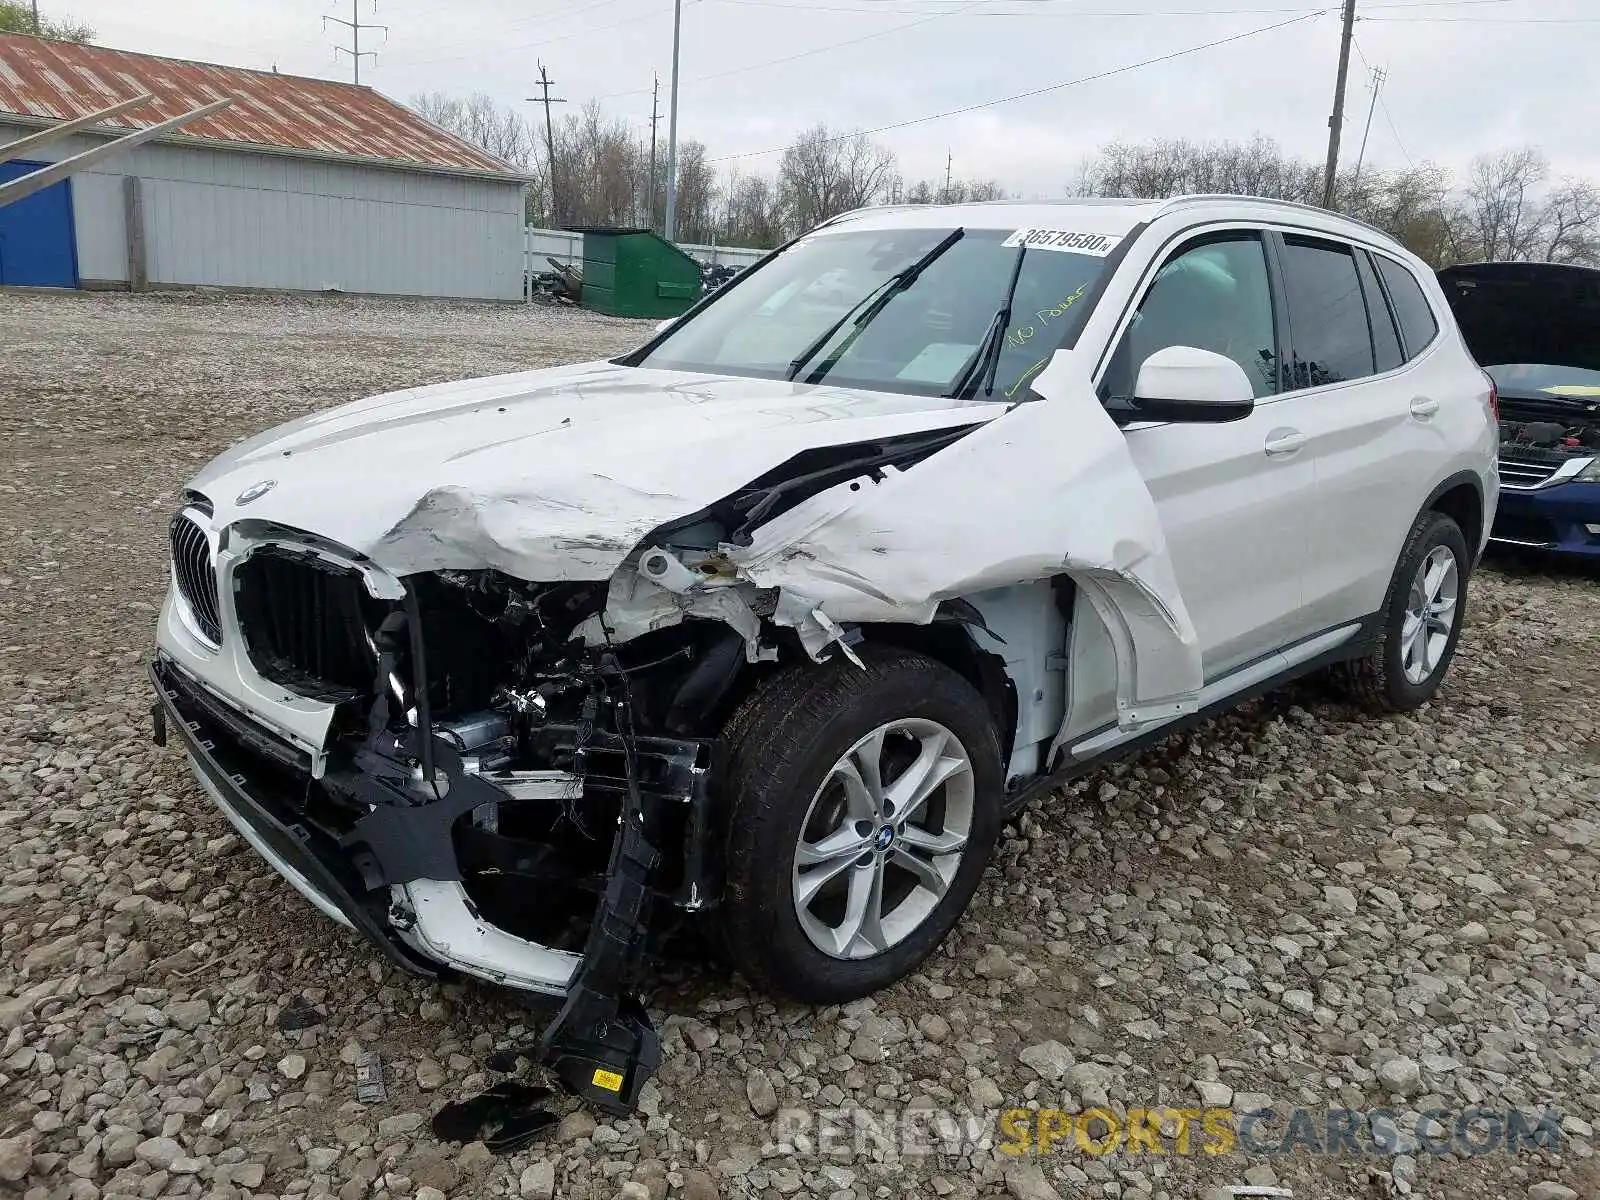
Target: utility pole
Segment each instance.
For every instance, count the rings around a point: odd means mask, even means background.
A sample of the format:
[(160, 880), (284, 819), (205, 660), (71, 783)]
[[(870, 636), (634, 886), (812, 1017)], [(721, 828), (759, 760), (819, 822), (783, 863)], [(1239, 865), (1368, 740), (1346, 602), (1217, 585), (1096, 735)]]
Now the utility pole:
[(554, 225), (560, 228), (560, 210), (557, 196), (556, 175), (553, 141), (553, 126), (550, 108), (552, 104), (565, 102), (564, 98), (551, 98), (550, 91), (553, 82), (548, 78), (546, 68), (539, 62), (541, 97), (528, 98), (529, 102), (542, 103), (544, 107), (546, 128), (547, 158), (551, 197), (551, 218)]
[(663, 236), (669, 242), (675, 241), (677, 195), (676, 163), (679, 90), (679, 66), (682, 0), (674, 0), (674, 23), (669, 108), (669, 140), (667, 164), (667, 192)]
[(1352, 189), (1359, 183), (1360, 176), (1374, 112), (1382, 85), (1386, 77), (1386, 71), (1375, 66), (1371, 71), (1371, 77), (1369, 86), (1372, 93), (1360, 148), (1352, 182)]
[(32, 0), (32, 19), (33, 33), (36, 37), (41, 36), (41, 24), (38, 6), (38, 0)]
[(1333, 109), (1329, 119), (1329, 137), (1324, 185), (1323, 207), (1332, 209), (1335, 201), (1336, 174), (1338, 161), (1349, 61), (1355, 18), (1356, 0), (1344, 0), (1342, 36), (1337, 71)]
[(658, 100), (659, 96), (659, 74), (653, 76), (650, 155), (648, 191), (647, 226), (653, 230), (655, 226), (656, 170), (657, 156), (657, 128), (660, 117)]
[(953, 159), (953, 153), (947, 148), (947, 164), (945, 188), (941, 201), (945, 203), (949, 202), (951, 191)]
[[(351, 0), (352, 16), (350, 20), (329, 16), (323, 16), (324, 30), (329, 21), (342, 25), (351, 30), (352, 46), (335, 45), (335, 55), (342, 52), (350, 55), (353, 61), (355, 85), (360, 86), (360, 65), (362, 57), (370, 57), (376, 60), (376, 52), (360, 50), (360, 34), (363, 29), (382, 29), (387, 36), (388, 27), (384, 25), (362, 23), (359, 19), (358, 6), (359, 0)], [(376, 0), (374, 0), (374, 11), (376, 8)]]

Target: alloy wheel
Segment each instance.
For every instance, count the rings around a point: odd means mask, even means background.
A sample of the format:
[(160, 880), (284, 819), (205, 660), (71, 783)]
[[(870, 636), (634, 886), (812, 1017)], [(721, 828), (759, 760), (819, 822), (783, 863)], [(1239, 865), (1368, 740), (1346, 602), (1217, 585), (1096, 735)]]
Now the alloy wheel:
[(1431, 677), (1443, 659), (1450, 642), (1459, 595), (1459, 570), (1455, 555), (1448, 546), (1438, 545), (1424, 557), (1412, 581), (1400, 637), (1401, 660), (1407, 680), (1414, 685), (1421, 684)]
[(855, 743), (827, 772), (808, 809), (793, 859), (793, 900), (800, 925), (813, 945), (830, 957), (862, 960), (881, 953), (913, 933), (937, 908), (960, 867), (972, 829), (975, 785), (971, 758), (959, 739), (945, 726), (927, 719), (907, 719), (883, 724)]

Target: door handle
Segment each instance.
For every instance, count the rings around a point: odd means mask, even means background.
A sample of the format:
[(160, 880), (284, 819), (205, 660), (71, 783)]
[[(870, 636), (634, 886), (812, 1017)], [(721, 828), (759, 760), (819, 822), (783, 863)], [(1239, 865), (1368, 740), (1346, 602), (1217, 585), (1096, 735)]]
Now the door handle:
[(1416, 396), (1411, 400), (1410, 407), (1411, 414), (1420, 419), (1427, 419), (1439, 410), (1440, 404), (1437, 399), (1426, 396)]
[(1265, 445), (1265, 453), (1270, 457), (1286, 457), (1297, 453), (1306, 443), (1306, 436), (1298, 430), (1290, 429), (1275, 429), (1268, 435)]

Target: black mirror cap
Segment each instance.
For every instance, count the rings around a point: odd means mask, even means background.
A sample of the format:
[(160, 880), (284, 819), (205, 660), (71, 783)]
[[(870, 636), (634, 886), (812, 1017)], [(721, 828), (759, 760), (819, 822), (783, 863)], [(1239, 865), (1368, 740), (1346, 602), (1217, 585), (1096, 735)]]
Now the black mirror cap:
[(1107, 407), (1119, 424), (1147, 421), (1182, 423), (1228, 423), (1245, 419), (1253, 413), (1255, 402), (1253, 398), (1243, 400), (1209, 401), (1144, 397), (1113, 399)]

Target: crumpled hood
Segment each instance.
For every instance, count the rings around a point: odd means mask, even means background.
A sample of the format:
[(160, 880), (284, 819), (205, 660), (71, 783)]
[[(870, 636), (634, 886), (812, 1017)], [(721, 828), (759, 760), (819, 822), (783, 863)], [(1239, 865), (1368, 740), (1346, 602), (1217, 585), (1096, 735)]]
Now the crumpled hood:
[[(601, 362), (429, 386), (367, 398), (278, 427), (237, 444), (207, 465), (189, 485), (212, 500), (218, 527), (243, 519), (267, 521), (316, 534), (367, 556), (396, 575), (439, 569), (493, 567), (532, 581), (606, 579), (652, 529), (708, 506), (805, 449), (984, 421), (1001, 414), (1004, 405), (618, 366)], [(242, 505), (238, 499), (269, 481), (271, 487)]]

